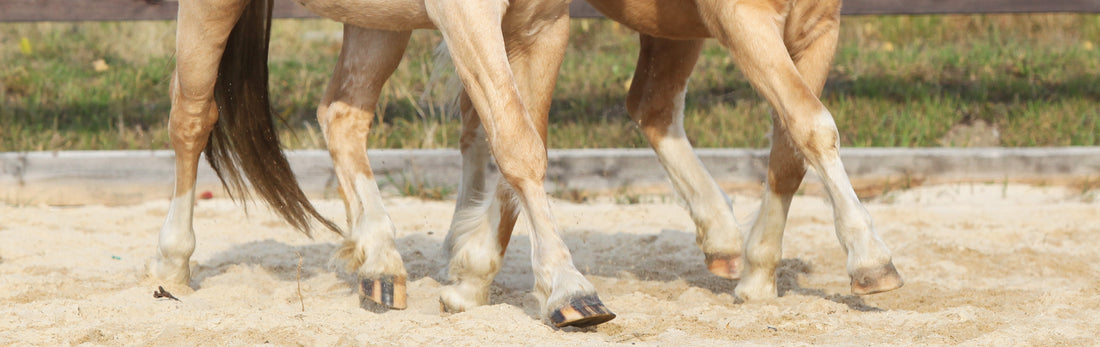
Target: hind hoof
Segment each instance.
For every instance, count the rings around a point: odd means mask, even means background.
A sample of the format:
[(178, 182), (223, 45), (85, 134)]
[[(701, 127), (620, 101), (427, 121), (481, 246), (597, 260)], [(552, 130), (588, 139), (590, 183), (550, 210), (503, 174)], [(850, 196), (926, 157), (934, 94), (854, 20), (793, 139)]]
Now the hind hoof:
[(390, 309), (404, 309), (407, 307), (406, 284), (406, 277), (386, 276), (375, 279), (361, 279), (359, 289), (361, 307), (369, 311), (376, 312), (384, 312)]
[(706, 254), (705, 260), (708, 270), (713, 274), (717, 276), (729, 279), (739, 279), (741, 275), (742, 265), (742, 259), (740, 255), (720, 254)]
[(880, 268), (874, 269), (863, 269), (855, 271), (851, 276), (851, 286), (853, 294), (858, 295), (867, 295), (879, 293), (897, 289), (903, 286), (904, 283), (892, 262)]
[(596, 294), (572, 298), (568, 304), (561, 308), (554, 310), (550, 315), (550, 320), (557, 328), (569, 326), (578, 327), (585, 327), (597, 325), (611, 320), (616, 317), (599, 299)]

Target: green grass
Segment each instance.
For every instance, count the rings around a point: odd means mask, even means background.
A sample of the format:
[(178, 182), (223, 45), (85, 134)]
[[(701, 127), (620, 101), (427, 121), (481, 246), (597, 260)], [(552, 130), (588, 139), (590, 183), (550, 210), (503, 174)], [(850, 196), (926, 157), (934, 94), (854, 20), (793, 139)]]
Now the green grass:
[[(844, 146), (945, 146), (944, 136), (954, 127), (981, 121), (997, 128), (1001, 146), (1100, 145), (1100, 15), (1042, 14), (1034, 15), (844, 17), (838, 54), (822, 99), (836, 117)], [(168, 82), (173, 63), (174, 22), (109, 22), (105, 23), (0, 23), (0, 151), (99, 149), (167, 149)], [(614, 23), (600, 20), (574, 20), (571, 42), (556, 90), (551, 113), (550, 146), (557, 148), (648, 147), (625, 111), (623, 102), (637, 52), (636, 34)], [(274, 23), (271, 59), (273, 105), (285, 117), (283, 141), (288, 148), (324, 148), (313, 114), (339, 49), (339, 24), (317, 20), (279, 20)], [(709, 42), (689, 87), (685, 124), (690, 137), (697, 147), (767, 147), (771, 108), (754, 93), (720, 44)], [(431, 51), (440, 39), (436, 32), (415, 32), (404, 62), (384, 89), (369, 146), (377, 148), (457, 148), (458, 121), (443, 117), (435, 103), (421, 103), (420, 97), (431, 74)], [(109, 69), (97, 72), (92, 63), (102, 58)]]

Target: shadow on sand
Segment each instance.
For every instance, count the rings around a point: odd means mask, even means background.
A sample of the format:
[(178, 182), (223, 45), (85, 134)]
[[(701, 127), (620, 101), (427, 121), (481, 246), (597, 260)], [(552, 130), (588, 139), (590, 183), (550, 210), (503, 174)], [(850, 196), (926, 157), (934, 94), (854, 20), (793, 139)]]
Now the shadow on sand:
[[(707, 290), (716, 294), (732, 294), (737, 282), (712, 275), (703, 265), (703, 256), (696, 246), (693, 233), (676, 230), (664, 230), (657, 234), (611, 234), (575, 230), (565, 232), (564, 236), (579, 270), (589, 277), (625, 278), (642, 281), (669, 282), (682, 280), (690, 286)], [(355, 288), (355, 279), (344, 270), (340, 262), (333, 259), (337, 244), (323, 243), (295, 246), (272, 240), (262, 240), (238, 245), (216, 255), (197, 268), (193, 276), (193, 286), (199, 289), (205, 279), (223, 274), (233, 265), (249, 265), (261, 267), (284, 281), (292, 282), (298, 279), (299, 253), (301, 256), (301, 278), (306, 279), (324, 273), (335, 273), (348, 284), (349, 291)], [(513, 236), (505, 256), (501, 271), (491, 289), (492, 301), (522, 307), (530, 315), (537, 316), (537, 304), (529, 293), (533, 283), (530, 256), (530, 238), (525, 234)], [(443, 272), (447, 262), (442, 247), (442, 237), (414, 234), (400, 238), (397, 242), (411, 282), (427, 277), (441, 283), (447, 281)], [(797, 279), (813, 272), (812, 264), (799, 258), (782, 259), (777, 271), (778, 290), (781, 296), (791, 293), (818, 297), (846, 305), (857, 311), (879, 311), (879, 308), (867, 305), (862, 298), (852, 295), (830, 294), (821, 289), (801, 287)]]

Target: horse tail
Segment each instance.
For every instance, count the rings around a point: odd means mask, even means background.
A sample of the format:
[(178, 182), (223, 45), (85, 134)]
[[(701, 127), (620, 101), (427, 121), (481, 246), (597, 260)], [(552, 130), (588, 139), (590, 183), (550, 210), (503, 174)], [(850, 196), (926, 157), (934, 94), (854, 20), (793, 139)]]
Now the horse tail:
[(310, 220), (314, 219), (333, 231), (340, 229), (319, 214), (302, 191), (281, 149), (275, 128), (273, 111), (269, 101), (268, 78), (268, 56), (273, 0), (252, 0), (229, 35), (226, 47), (220, 62), (215, 90), (215, 99), (220, 113), (205, 151), (207, 159), (231, 197), (248, 200), (249, 194), (244, 178), (248, 180), (254, 190), (278, 213), (295, 228), (311, 235)]
[(433, 53), (432, 68), (429, 79), (420, 98), (420, 104), (434, 104), (442, 107), (444, 117), (459, 119), (460, 108), (459, 104), (461, 93), (464, 92), (464, 87), (455, 70), (455, 65), (447, 45), (444, 40), (438, 44)]

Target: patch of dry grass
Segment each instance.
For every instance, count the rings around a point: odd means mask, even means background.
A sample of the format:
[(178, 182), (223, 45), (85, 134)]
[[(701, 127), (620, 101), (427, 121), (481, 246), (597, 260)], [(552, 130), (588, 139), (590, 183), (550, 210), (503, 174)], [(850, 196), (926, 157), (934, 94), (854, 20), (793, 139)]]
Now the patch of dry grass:
[[(1039, 14), (1035, 15), (845, 17), (842, 26), (841, 43), (823, 99), (836, 118), (846, 146), (941, 146), (952, 129), (980, 121), (996, 130), (996, 143), (1008, 146), (1100, 145), (1100, 41), (1100, 16), (1077, 14)], [(174, 22), (107, 22), (103, 23), (0, 23), (0, 151), (95, 149), (167, 149), (168, 78), (173, 64)], [(556, 148), (648, 147), (622, 106), (637, 50), (635, 34), (620, 25), (603, 20), (574, 20), (572, 38), (552, 106), (550, 144)], [(283, 140), (289, 148), (320, 148), (324, 143), (313, 116), (340, 45), (340, 24), (319, 20), (277, 20), (272, 28), (271, 83), (274, 107), (285, 116)], [(766, 147), (770, 125), (769, 107), (752, 90), (722, 47), (712, 41), (705, 49), (689, 88), (685, 127), (698, 147)], [(384, 90), (369, 145), (378, 148), (433, 148), (458, 146), (458, 121), (441, 116), (440, 104), (419, 101), (431, 74), (432, 50), (441, 38), (435, 32), (416, 32), (404, 60)]]

